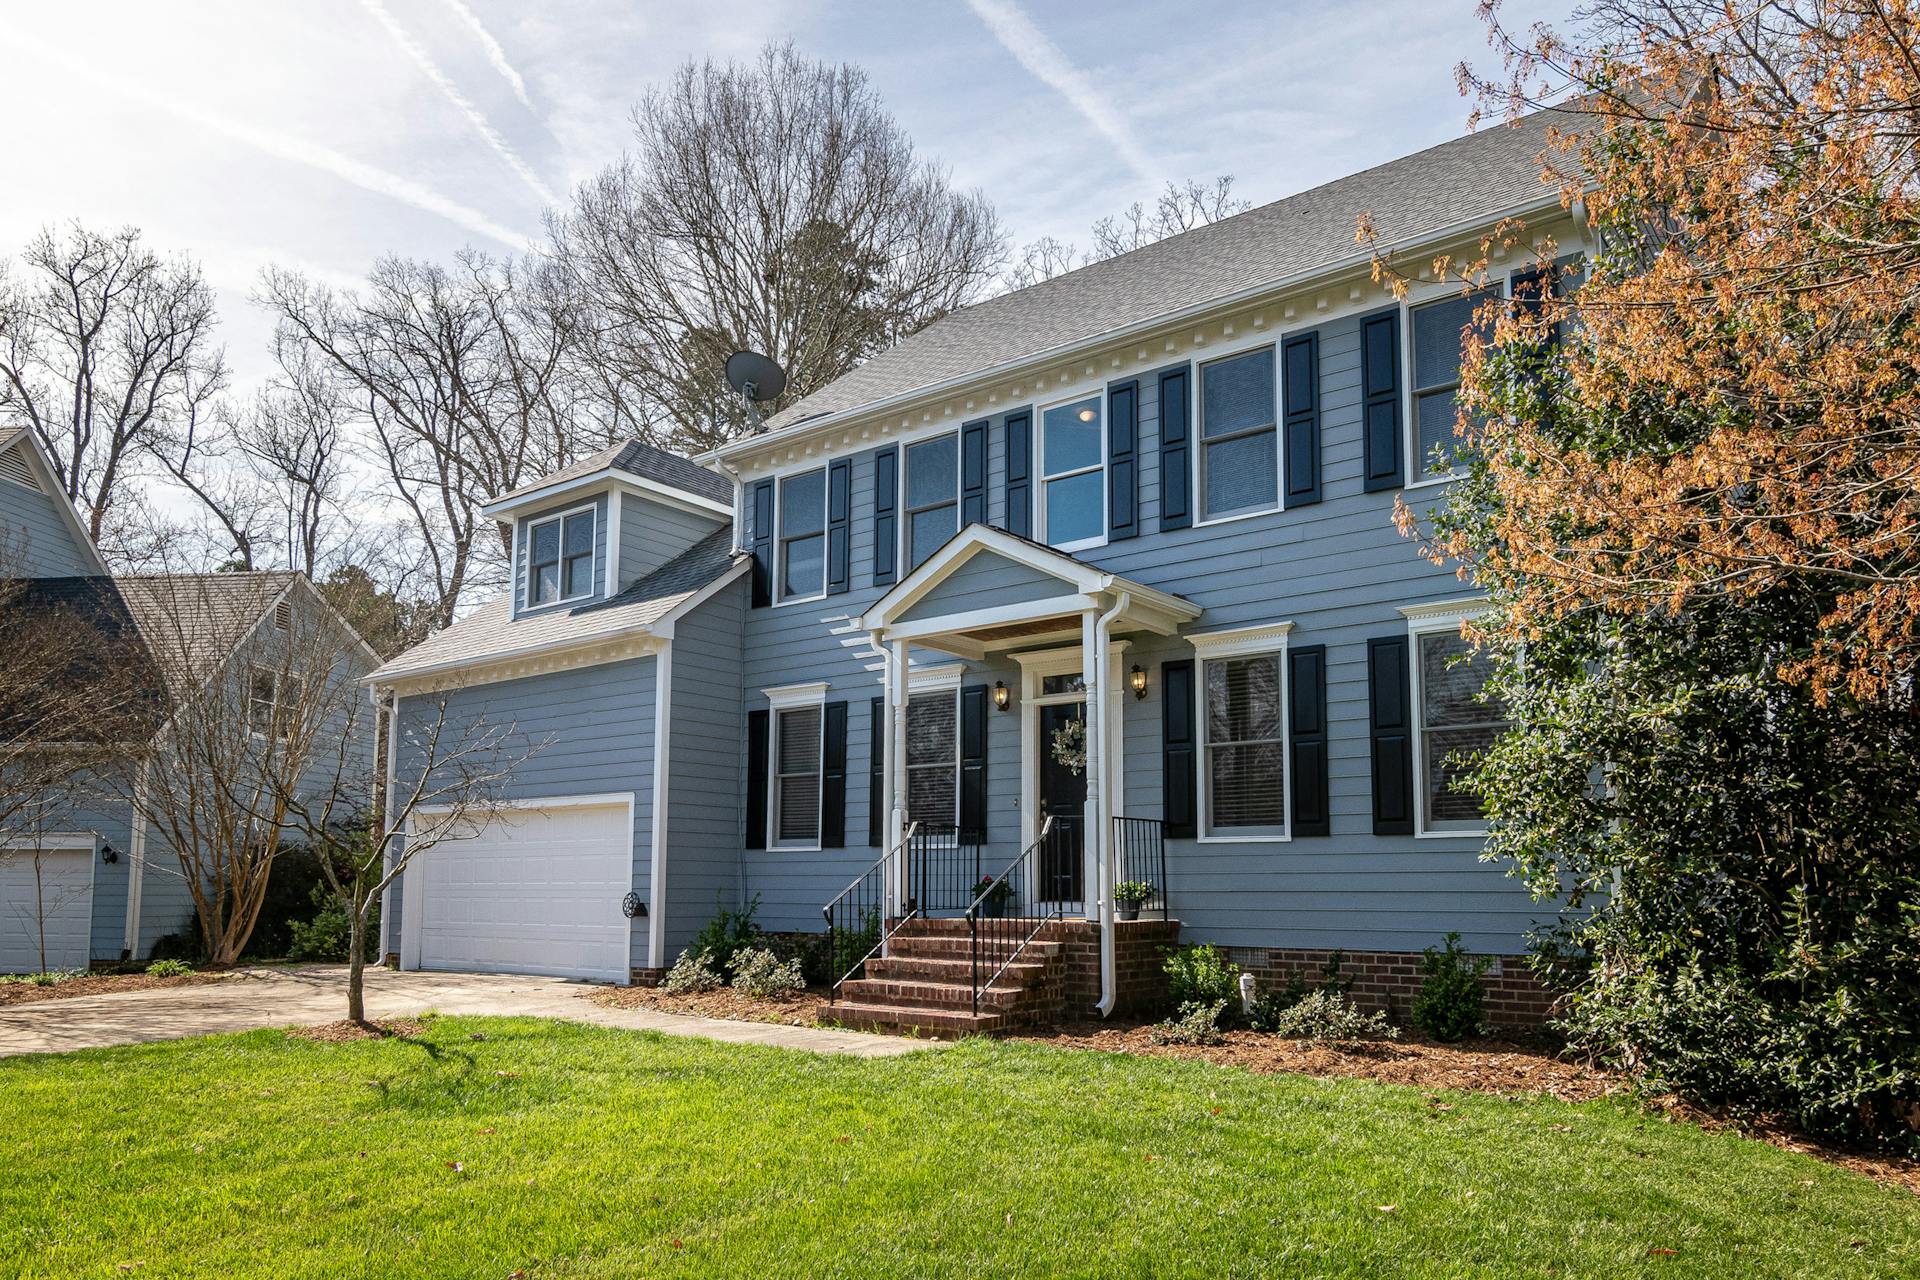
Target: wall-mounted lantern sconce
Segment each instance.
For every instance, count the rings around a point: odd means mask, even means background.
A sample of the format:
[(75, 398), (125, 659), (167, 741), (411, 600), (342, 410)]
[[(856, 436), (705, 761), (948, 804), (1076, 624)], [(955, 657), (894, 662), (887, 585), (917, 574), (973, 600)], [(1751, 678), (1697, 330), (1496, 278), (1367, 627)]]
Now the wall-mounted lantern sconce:
[(103, 863), (111, 865), (117, 862), (119, 857), (118, 851), (109, 843), (103, 843), (100, 851)]
[(1007, 710), (1010, 704), (1010, 691), (1003, 681), (996, 681), (993, 691), (993, 700), (997, 709), (1001, 711)]
[(647, 905), (636, 892), (629, 891), (624, 897), (621, 904), (623, 915), (630, 919), (641, 918), (646, 918), (648, 914)]
[(1139, 665), (1135, 664), (1131, 668), (1129, 676), (1130, 686), (1136, 699), (1145, 699), (1147, 692), (1147, 672)]

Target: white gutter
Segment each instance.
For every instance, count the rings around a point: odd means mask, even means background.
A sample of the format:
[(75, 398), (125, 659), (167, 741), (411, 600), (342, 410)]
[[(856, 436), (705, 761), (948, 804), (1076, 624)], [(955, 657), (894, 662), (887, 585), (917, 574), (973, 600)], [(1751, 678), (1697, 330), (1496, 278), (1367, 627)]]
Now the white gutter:
[(1095, 745), (1099, 763), (1095, 807), (1097, 827), (1095, 838), (1101, 938), (1100, 967), (1101, 996), (1096, 1007), (1103, 1018), (1111, 1014), (1117, 1001), (1116, 930), (1112, 895), (1111, 820), (1111, 782), (1113, 766), (1106, 723), (1108, 688), (1111, 665), (1108, 654), (1112, 624), (1131, 605), (1131, 595), (1123, 591), (1109, 610), (1097, 618), (1094, 626), (1095, 652), (1083, 665), (1083, 677), (1097, 670), (1097, 679), (1088, 681), (1086, 742)]
[(656, 657), (653, 762), (650, 839), (648, 966), (655, 969), (664, 968), (666, 905), (667, 853), (670, 751), (670, 731), (673, 658), (672, 628), (668, 626)]

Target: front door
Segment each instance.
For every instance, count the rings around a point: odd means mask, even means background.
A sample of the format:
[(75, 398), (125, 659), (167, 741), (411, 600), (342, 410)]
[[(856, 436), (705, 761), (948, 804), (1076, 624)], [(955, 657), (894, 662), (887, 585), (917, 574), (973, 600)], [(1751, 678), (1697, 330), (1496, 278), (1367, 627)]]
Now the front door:
[(1039, 815), (1042, 825), (1048, 816), (1055, 818), (1052, 831), (1039, 850), (1037, 869), (1039, 897), (1049, 903), (1077, 903), (1083, 901), (1084, 814), (1087, 792), (1084, 762), (1084, 734), (1079, 735), (1080, 768), (1062, 762), (1056, 740), (1064, 732), (1072, 737), (1071, 726), (1084, 726), (1084, 703), (1072, 702), (1039, 707)]

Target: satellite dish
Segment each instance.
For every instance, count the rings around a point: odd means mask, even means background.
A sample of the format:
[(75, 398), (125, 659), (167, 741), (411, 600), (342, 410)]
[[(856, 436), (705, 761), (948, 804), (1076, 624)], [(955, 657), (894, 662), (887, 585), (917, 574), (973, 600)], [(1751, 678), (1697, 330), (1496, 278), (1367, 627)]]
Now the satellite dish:
[(787, 374), (777, 362), (755, 351), (741, 350), (729, 356), (725, 365), (725, 375), (730, 386), (748, 402), (767, 402), (777, 398), (786, 390)]

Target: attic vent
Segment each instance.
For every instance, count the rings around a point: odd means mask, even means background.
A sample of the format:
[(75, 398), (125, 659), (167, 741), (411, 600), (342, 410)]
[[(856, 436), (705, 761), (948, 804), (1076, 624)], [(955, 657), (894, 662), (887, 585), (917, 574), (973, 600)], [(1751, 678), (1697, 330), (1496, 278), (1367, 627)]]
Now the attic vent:
[(283, 598), (276, 604), (274, 612), (274, 624), (277, 629), (284, 631), (291, 629), (293, 612), (290, 600)]
[(0, 453), (0, 478), (39, 491), (40, 487), (26, 460), (23, 447), (17, 446)]

